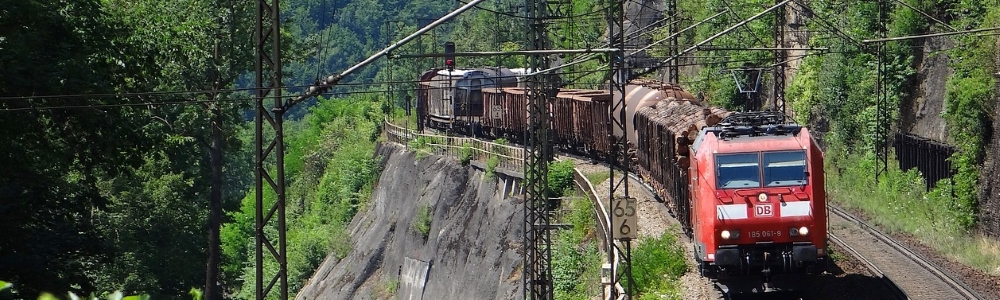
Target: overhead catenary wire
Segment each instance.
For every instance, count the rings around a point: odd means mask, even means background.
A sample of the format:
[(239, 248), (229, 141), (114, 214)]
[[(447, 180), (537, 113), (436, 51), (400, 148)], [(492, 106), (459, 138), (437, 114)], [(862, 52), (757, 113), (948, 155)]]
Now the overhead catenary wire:
[(925, 38), (930, 37), (935, 37), (957, 35), (980, 32), (987, 31), (995, 31), (1000, 30), (1000, 27), (992, 27), (990, 28), (984, 28), (968, 30), (952, 32), (918, 35), (905, 36), (895, 37), (891, 37), (876, 39), (871, 39), (861, 40), (864, 44), (892, 41), (897, 41), (904, 40)]
[(912, 6), (904, 1), (900, 0), (893, 0), (900, 4), (936, 22), (950, 29), (954, 32), (954, 31), (958, 31), (957, 29), (942, 21), (937, 19), (923, 11), (919, 9)]
[[(22, 100), (68, 98), (92, 98), (115, 97), (128, 97), (132, 96), (157, 95), (161, 96), (204, 93), (212, 92), (208, 90), (192, 90), (190, 91), (170, 91), (148, 92), (122, 93), (92, 94), (45, 95), (27, 96), (0, 97), (0, 101), (15, 100)], [(413, 83), (416, 81), (386, 81), (388, 82), (370, 83), (336, 83), (341, 86), (360, 86), (389, 83)], [(252, 88), (238, 88), (236, 89), (230, 89), (218, 90), (222, 92), (256, 91)], [(285, 88), (295, 89), (296, 88), (312, 88), (317, 87), (314, 85), (305, 85), (301, 86), (286, 86)], [(554, 68), (552, 69), (557, 69), (568, 65), (581, 63), (593, 57), (584, 57), (579, 61)], [(360, 66), (356, 66), (350, 69), (341, 74), (347, 74), (356, 69)], [(471, 1), (468, 3), (477, 3), (482, 1)], [(418, 34), (428, 31), (424, 30), (414, 34)], [(395, 43), (400, 46), (404, 41)], [(644, 69), (639, 66), (632, 69)], [(169, 104), (172, 102), (161, 102), (160, 103)], [(343, 92), (333, 93), (336, 94), (343, 94)], [(301, 96), (294, 99), (301, 99)], [(444, 17), (437, 21), (440, 21), (446, 17)]]
[(306, 89), (306, 91), (285, 105), (289, 107), (306, 100), (316, 95), (321, 94), (335, 85), (345, 77), (368, 65), (387, 54), (445, 22), (474, 7), (485, 0), (473, 0), (465, 5), (460, 7), (454, 11), (436, 20), (406, 37), (384, 49), (370, 56), (366, 59), (350, 67), (341, 73), (336, 75), (332, 75), (318, 82)]
[[(172, 105), (185, 105), (209, 103), (249, 101), (253, 100), (254, 96), (238, 97), (234, 97), (230, 96), (219, 100), (193, 100), (131, 103), (105, 104), (67, 105), (31, 106), (11, 108), (0, 108), (0, 111), (5, 112), (40, 110), (75, 109), (97, 109), (131, 107), (146, 107)], [(372, 94), (379, 94), (388, 92), (390, 90), (376, 90), (352, 91), (344, 91), (326, 92), (317, 96), (342, 96)], [(412, 81), (370, 82), (358, 83), (342, 83), (338, 85), (347, 86), (374, 86), (387, 83), (394, 84), (398, 83), (407, 84), (419, 83), (420, 81), (414, 80)], [(681, 64), (680, 66), (690, 66), (710, 64), (723, 64), (747, 62), (756, 60), (746, 59), (748, 60), (730, 60), (717, 62)], [(558, 72), (554, 75), (566, 75), (590, 73), (596, 72), (593, 70), (583, 70), (585, 71), (565, 72)], [(790, 59), (788, 61), (798, 60), (818, 54), (813, 53), (801, 55)], [(591, 85), (602, 84), (599, 82), (587, 82), (573, 81), (565, 84), (591, 84)], [(283, 95), (282, 99), (290, 99), (298, 95)], [(104, 94), (112, 96), (123, 96), (119, 94)], [(600, 68), (595, 71), (606, 71), (606, 68)], [(686, 81), (683, 83), (691, 83), (700, 81)], [(632, 67), (631, 69), (641, 69), (641, 67)], [(254, 89), (239, 89), (237, 90), (255, 90)]]
[(803, 4), (801, 0), (793, 0), (792, 2), (797, 5), (791, 6), (794, 8), (796, 6), (803, 9), (810, 15), (820, 21), (821, 25), (843, 38), (858, 46), (863, 46), (863, 44), (844, 32), (821, 16), (813, 11), (807, 4)]
[(792, 1), (793, 0), (785, 0), (755, 15), (713, 35), (695, 45), (680, 52), (664, 61), (660, 62), (654, 67), (636, 74), (633, 74), (632, 78), (639, 77), (650, 73), (658, 69), (673, 60), (691, 51), (695, 50), (699, 46), (706, 44), (719, 37), (745, 24), (763, 16), (778, 8), (783, 6)]

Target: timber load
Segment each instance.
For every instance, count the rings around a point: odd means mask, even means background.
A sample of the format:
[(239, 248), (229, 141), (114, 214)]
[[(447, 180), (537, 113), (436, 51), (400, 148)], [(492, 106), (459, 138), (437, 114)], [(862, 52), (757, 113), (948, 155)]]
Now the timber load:
[(720, 123), (731, 112), (717, 107), (704, 106), (694, 99), (679, 100), (671, 96), (653, 105), (641, 108), (636, 114), (637, 153), (638, 173), (650, 182), (660, 195), (669, 195), (671, 209), (675, 211), (686, 211), (688, 177), (687, 171), (690, 164), (690, 145), (694, 142), (702, 128)]

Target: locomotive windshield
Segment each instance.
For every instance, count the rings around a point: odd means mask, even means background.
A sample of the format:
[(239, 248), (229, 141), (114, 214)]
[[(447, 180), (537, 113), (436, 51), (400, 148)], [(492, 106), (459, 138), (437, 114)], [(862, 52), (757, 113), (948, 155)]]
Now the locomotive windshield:
[(721, 154), (716, 156), (716, 161), (718, 168), (717, 176), (718, 180), (718, 187), (725, 188), (760, 187), (760, 163), (758, 153), (743, 153), (741, 154)]
[(761, 187), (761, 169), (763, 169), (763, 182), (766, 187), (772, 187), (802, 185), (806, 184), (806, 156), (804, 151), (784, 151), (780, 152), (747, 153), (735, 154), (721, 154), (716, 156), (718, 184), (719, 188), (732, 188)]
[(770, 187), (775, 186), (783, 186), (802, 185), (806, 184), (806, 156), (804, 151), (794, 151), (790, 152), (763, 152), (764, 175), (766, 186)]

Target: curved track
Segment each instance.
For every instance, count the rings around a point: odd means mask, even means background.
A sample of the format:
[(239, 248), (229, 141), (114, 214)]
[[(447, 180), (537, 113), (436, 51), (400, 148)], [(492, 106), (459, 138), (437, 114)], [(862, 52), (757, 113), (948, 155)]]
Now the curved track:
[(858, 260), (868, 268), (875, 277), (879, 278), (884, 287), (893, 294), (893, 299), (905, 300), (910, 298), (906, 294), (873, 263), (860, 253), (833, 233), (828, 233), (829, 242), (831, 242), (841, 249), (842, 249), (850, 255)]
[(829, 205), (831, 230), (829, 235), (830, 240), (867, 265), (876, 275), (882, 277), (890, 290), (897, 291), (898, 299), (982, 299), (977, 292), (963, 282), (920, 255), (911, 251), (887, 235), (839, 208)]

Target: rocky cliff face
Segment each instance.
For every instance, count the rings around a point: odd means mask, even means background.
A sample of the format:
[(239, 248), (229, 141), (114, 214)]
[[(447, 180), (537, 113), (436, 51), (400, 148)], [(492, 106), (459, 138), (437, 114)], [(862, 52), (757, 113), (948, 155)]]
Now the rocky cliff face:
[(942, 112), (946, 109), (945, 100), (945, 90), (946, 82), (953, 72), (949, 65), (950, 59), (944, 50), (954, 47), (952, 40), (946, 37), (930, 38), (923, 40), (921, 50), (915, 56), (917, 64), (916, 68), (917, 74), (916, 83), (918, 87), (907, 101), (901, 105), (899, 131), (906, 132), (945, 143), (951, 142), (947, 133), (946, 122), (942, 116)]
[[(986, 153), (984, 154), (985, 160), (980, 176), (979, 201), (980, 199), (980, 229), (985, 233), (1000, 241), (1000, 174), (1000, 140), (1000, 120), (997, 119), (1000, 114), (1000, 93), (998, 93), (993, 115), (993, 126), (989, 136), (991, 140), (987, 141)], [(996, 84), (996, 89), (1000, 92), (1000, 66), (997, 66), (998, 73), (995, 74)], [(998, 49), (1000, 49), (1000, 36), (996, 41)], [(1000, 63), (1000, 53), (997, 53), (997, 62)]]
[[(415, 153), (397, 145), (381, 145), (378, 155), (382, 155), (384, 168), (369, 205), (354, 218), (350, 227), (352, 249), (342, 260), (330, 255), (295, 299), (508, 299), (521, 297), (521, 249), (523, 226), (521, 206), (510, 197), (516, 194), (517, 180), (501, 173), (491, 176), (474, 167), (462, 166), (452, 158), (433, 155), (418, 159)], [(426, 209), (431, 219), (427, 236), (417, 229), (422, 209)]]

